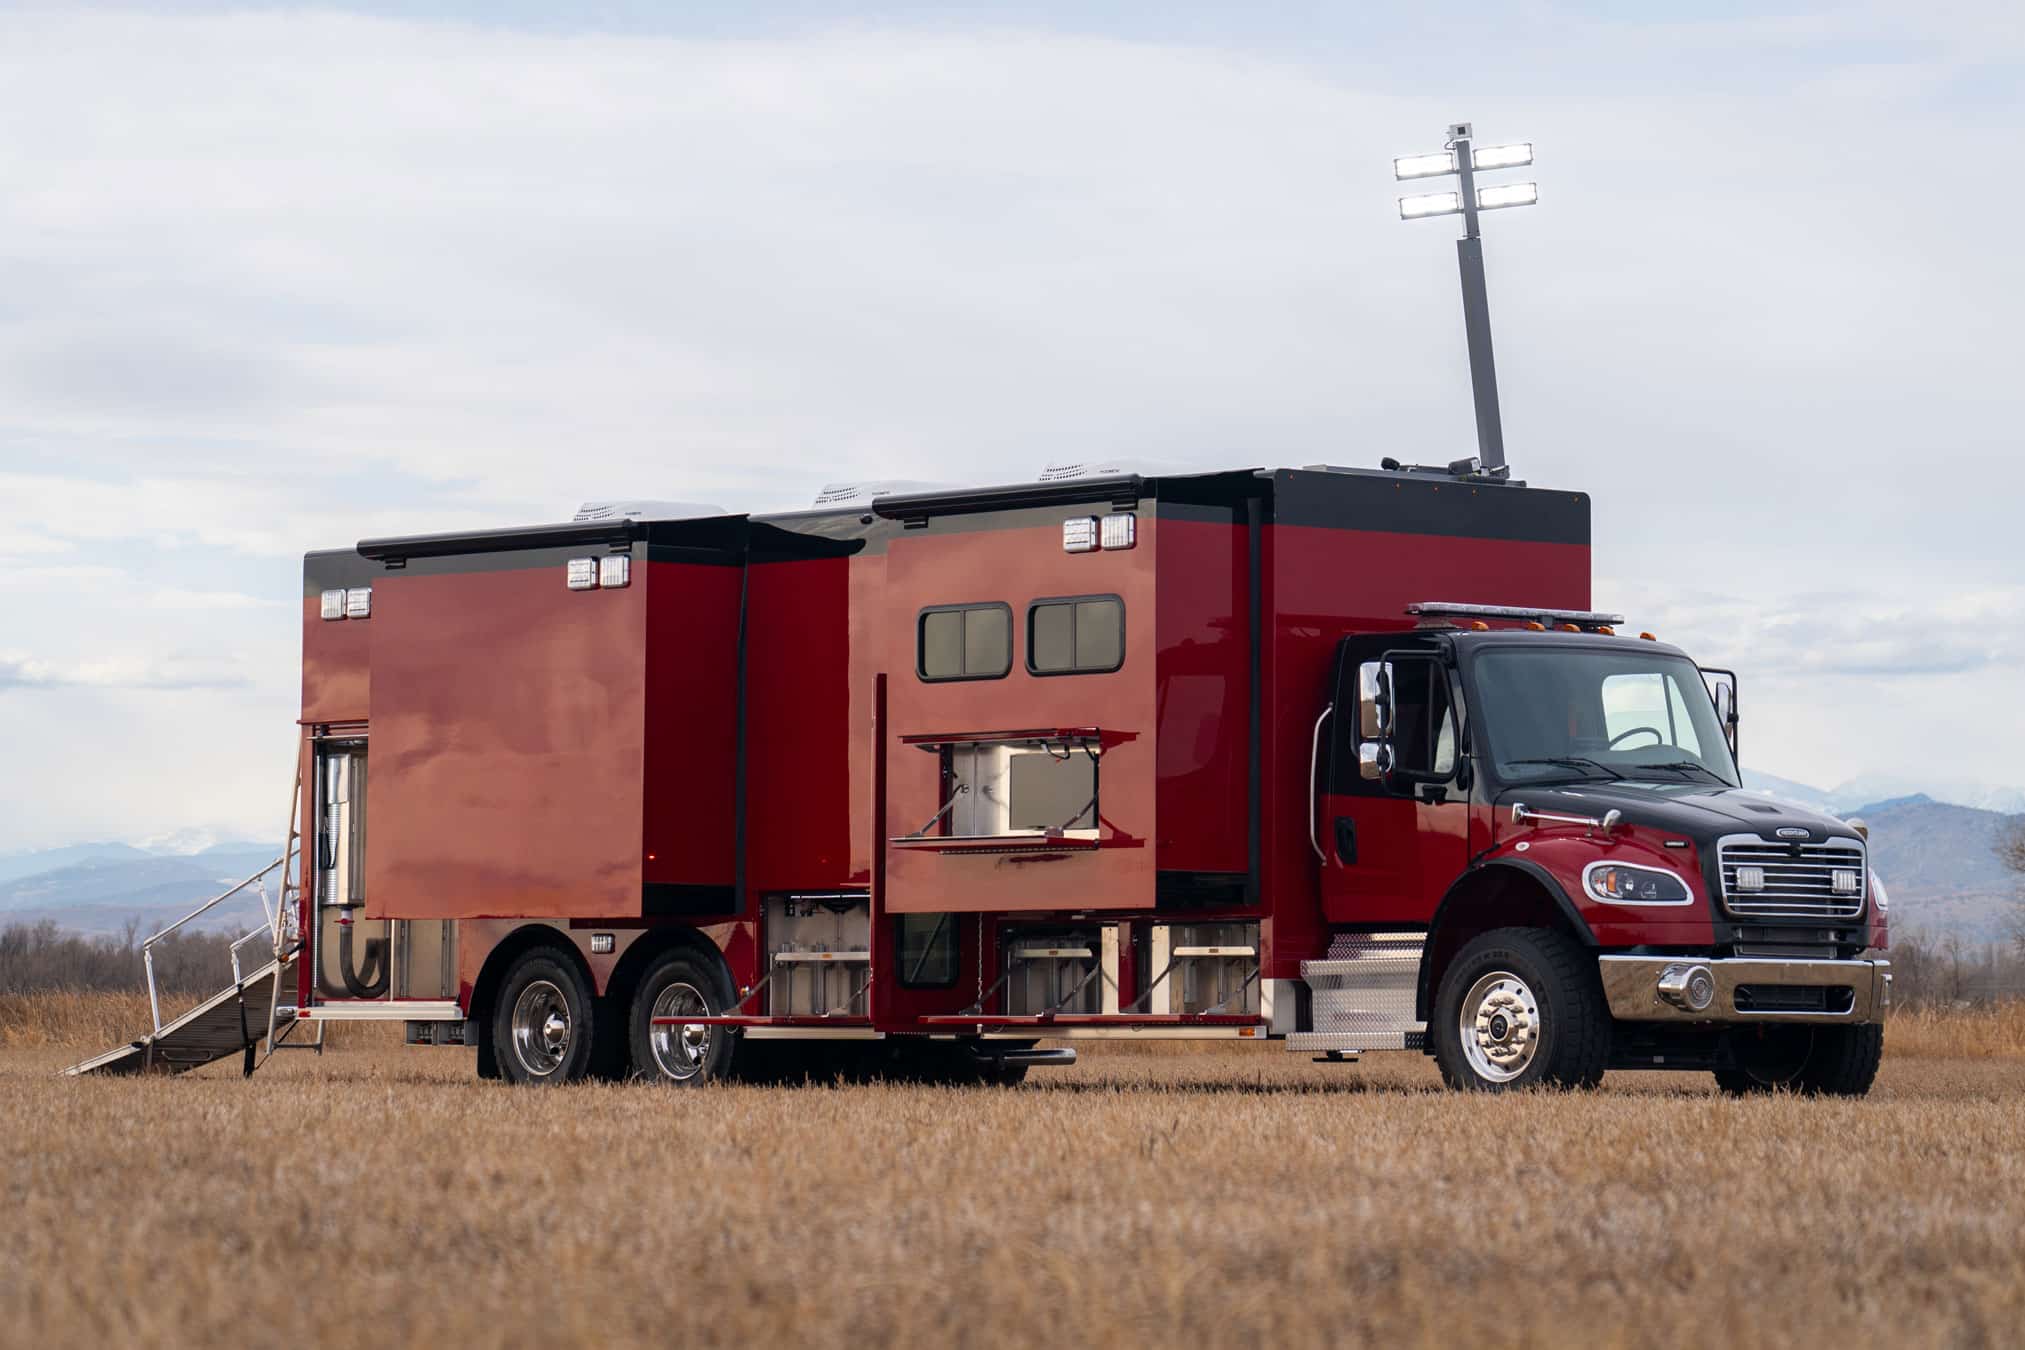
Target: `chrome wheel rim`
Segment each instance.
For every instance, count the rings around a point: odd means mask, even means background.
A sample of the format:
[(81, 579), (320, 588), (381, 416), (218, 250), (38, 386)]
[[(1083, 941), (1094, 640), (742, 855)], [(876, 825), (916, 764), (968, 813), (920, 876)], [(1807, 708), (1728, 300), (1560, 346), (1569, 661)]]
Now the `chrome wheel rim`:
[[(702, 1073), (716, 1028), (706, 1024), (692, 1023), (657, 1025), (650, 1022), (650, 1050), (657, 1069), (664, 1077), (676, 1081), (688, 1081)], [(650, 1016), (654, 1019), (710, 1015), (710, 1007), (700, 992), (689, 983), (675, 982), (663, 989), (655, 999)]]
[(560, 1069), (571, 1048), (573, 1026), (568, 999), (557, 984), (544, 979), (531, 982), (516, 999), (511, 1024), (514, 1053), (521, 1067), (533, 1077), (549, 1077)]
[(1539, 1045), (1540, 1017), (1536, 996), (1523, 979), (1508, 971), (1493, 971), (1476, 980), (1462, 1002), (1458, 1027), (1465, 1056), (1474, 1074), (1491, 1083), (1508, 1083), (1522, 1075), (1533, 1061)]

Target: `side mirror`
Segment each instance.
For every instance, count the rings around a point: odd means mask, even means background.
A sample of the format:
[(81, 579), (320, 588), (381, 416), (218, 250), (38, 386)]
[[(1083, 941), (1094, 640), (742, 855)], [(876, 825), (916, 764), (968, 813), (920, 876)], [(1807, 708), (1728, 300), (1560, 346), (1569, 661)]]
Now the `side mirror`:
[(1358, 737), (1360, 741), (1382, 741), (1390, 738), (1394, 729), (1395, 715), (1390, 666), (1386, 662), (1368, 661), (1359, 666), (1358, 702), (1359, 724)]
[(1390, 741), (1394, 730), (1396, 715), (1389, 664), (1381, 661), (1368, 661), (1360, 664), (1358, 672), (1358, 760), (1360, 777), (1376, 782), (1387, 777), (1394, 768), (1394, 754)]
[(1718, 721), (1733, 756), (1737, 753), (1739, 715), (1737, 693), (1737, 678), (1732, 671), (1704, 669), (1702, 673), (1708, 681)]

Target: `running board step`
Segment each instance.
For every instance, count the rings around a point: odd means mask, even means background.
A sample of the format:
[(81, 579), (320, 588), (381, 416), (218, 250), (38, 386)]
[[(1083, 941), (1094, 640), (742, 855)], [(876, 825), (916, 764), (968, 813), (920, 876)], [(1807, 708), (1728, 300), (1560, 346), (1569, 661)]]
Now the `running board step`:
[(1393, 1050), (1419, 1050), (1425, 1048), (1425, 1030), (1379, 1031), (1350, 1033), (1334, 1032), (1314, 1032), (1292, 1033), (1285, 1038), (1288, 1051), (1319, 1052), (1335, 1051), (1353, 1056), (1366, 1051)]
[(1334, 939), (1326, 959), (1302, 962), (1301, 973), (1311, 992), (1311, 1024), (1306, 1030), (1288, 1035), (1289, 1050), (1337, 1050), (1422, 1049), (1426, 1025), (1415, 1017), (1418, 980), (1426, 938), (1425, 931), (1338, 934)]

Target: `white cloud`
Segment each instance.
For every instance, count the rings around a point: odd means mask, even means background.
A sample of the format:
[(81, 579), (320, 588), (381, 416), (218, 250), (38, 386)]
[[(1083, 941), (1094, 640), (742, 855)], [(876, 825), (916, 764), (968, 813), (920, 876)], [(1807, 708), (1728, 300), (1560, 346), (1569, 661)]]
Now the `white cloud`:
[(15, 654), (0, 654), (0, 691), (84, 688), (175, 691), (242, 688), (250, 682), (244, 672), (195, 655), (171, 653), (152, 660), (120, 658), (69, 665), (60, 665)]

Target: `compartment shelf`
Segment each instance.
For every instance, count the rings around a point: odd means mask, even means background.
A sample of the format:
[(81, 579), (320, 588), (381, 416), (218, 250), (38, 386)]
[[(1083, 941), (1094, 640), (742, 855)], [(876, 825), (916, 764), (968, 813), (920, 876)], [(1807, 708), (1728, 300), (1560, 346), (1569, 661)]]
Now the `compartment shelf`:
[(929, 751), (954, 746), (1001, 745), (1029, 748), (1061, 746), (1072, 749), (1096, 749), (1099, 753), (1113, 746), (1136, 738), (1136, 733), (1115, 731), (1092, 726), (1061, 728), (1031, 728), (1007, 730), (950, 732), (903, 735), (898, 738), (900, 743)]
[(888, 841), (890, 847), (922, 852), (988, 854), (1004, 854), (1079, 851), (1094, 851), (1103, 845), (1097, 838), (1032, 835), (942, 836), (931, 835), (890, 837)]

